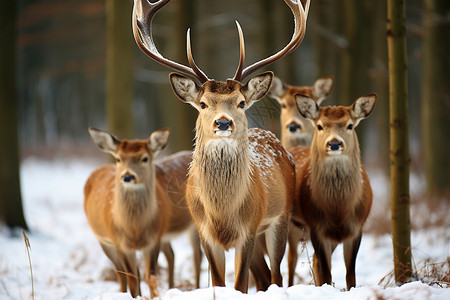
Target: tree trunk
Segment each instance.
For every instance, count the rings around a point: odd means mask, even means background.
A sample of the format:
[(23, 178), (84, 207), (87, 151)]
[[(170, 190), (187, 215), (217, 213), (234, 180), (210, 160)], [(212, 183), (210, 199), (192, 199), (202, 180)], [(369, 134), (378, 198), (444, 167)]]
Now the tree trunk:
[(409, 132), (407, 81), (407, 61), (405, 15), (405, 0), (388, 0), (387, 32), (389, 67), (390, 116), (390, 120), (391, 186), (391, 213), (395, 279), (398, 284), (407, 283), (410, 279), (412, 274), (411, 265), (410, 220), (409, 173), (410, 169), (409, 141), (408, 130)]
[(107, 54), (106, 71), (106, 106), (108, 130), (120, 138), (133, 138), (134, 132), (134, 122), (132, 112), (133, 84), (133, 42), (131, 24), (130, 20), (132, 9), (132, 2), (121, 0), (106, 0), (106, 7), (107, 29), (107, 46), (106, 50)]
[(385, 32), (386, 32), (386, 2), (382, 1), (371, 2), (370, 11), (373, 11), (375, 15), (375, 19), (372, 36), (373, 36), (373, 50), (374, 52), (372, 64), (373, 68), (372, 77), (372, 83), (371, 90), (377, 91), (379, 101), (377, 101), (377, 113), (373, 116), (376, 117), (377, 139), (376, 144), (379, 147), (374, 147), (369, 151), (373, 152), (365, 157), (376, 157), (376, 165), (381, 168), (384, 174), (389, 174), (390, 165), (389, 160), (389, 95), (388, 80), (389, 76), (388, 72), (387, 43)]
[(28, 228), (24, 217), (22, 205), (20, 186), (20, 178), (18, 134), (18, 100), (16, 76), (16, 1), (1, 1), (0, 8), (0, 97), (0, 139), (2, 142), (0, 149), (0, 221), (4, 221), (8, 227), (20, 227), (24, 229)]
[[(369, 80), (368, 75), (369, 55), (371, 47), (370, 33), (371, 27), (371, 18), (367, 16), (364, 1), (358, 0), (352, 0), (343, 2), (343, 13), (342, 18), (344, 34), (347, 41), (347, 47), (343, 52), (339, 76), (338, 81), (341, 85), (339, 96), (339, 105), (350, 105), (356, 98), (368, 93), (368, 84)], [(362, 136), (361, 132), (357, 135)]]
[[(193, 128), (195, 124), (196, 116), (196, 110), (178, 100), (169, 86), (167, 86), (168, 99), (167, 100), (168, 108), (172, 113), (172, 127), (170, 143), (172, 151), (177, 151), (189, 149), (192, 149), (194, 134)], [(183, 0), (172, 4), (176, 4), (175, 19), (173, 28), (174, 32), (174, 38), (167, 41), (175, 50), (174, 61), (188, 65), (186, 51), (186, 33), (188, 28), (192, 28), (194, 21), (194, 0)], [(192, 49), (198, 49), (193, 42)], [(191, 43), (193, 40), (194, 36), (191, 36)], [(199, 31), (194, 29), (194, 33)], [(169, 82), (168, 77), (166, 82)]]
[(450, 24), (445, 19), (445, 14), (450, 11), (450, 1), (446, 0), (425, 0), (425, 6), (424, 23), (425, 27), (424, 44), (423, 90), (422, 107), (422, 131), (423, 147), (425, 162), (425, 170), (428, 199), (450, 192), (450, 187), (448, 183), (450, 176), (450, 157), (447, 150), (450, 145), (448, 135), (450, 131), (450, 122), (448, 122), (448, 112), (450, 109), (450, 87), (447, 74), (450, 67), (450, 61), (447, 56), (450, 52), (450, 44), (442, 41), (450, 36)]

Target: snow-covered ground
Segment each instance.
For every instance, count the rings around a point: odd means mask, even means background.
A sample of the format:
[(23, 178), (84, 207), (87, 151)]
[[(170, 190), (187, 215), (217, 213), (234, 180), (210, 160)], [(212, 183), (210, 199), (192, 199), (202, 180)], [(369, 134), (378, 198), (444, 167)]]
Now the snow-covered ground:
[[(34, 299), (132, 299), (128, 293), (119, 293), (113, 270), (112, 265), (103, 253), (88, 225), (83, 210), (83, 185), (89, 174), (100, 162), (68, 160), (45, 161), (29, 158), (22, 163), (21, 174), (25, 215), (31, 231), (28, 235), (31, 247), (30, 253), (33, 277), (33, 288), (31, 277), (30, 266), (23, 236), (19, 231), (12, 232), (4, 227), (0, 227), (0, 299), (31, 299), (34, 287)], [(166, 279), (166, 263), (164, 256), (160, 256), (161, 275), (159, 289), (162, 299), (309, 299), (450, 299), (450, 288), (440, 288), (436, 285), (419, 282), (414, 282), (396, 288), (392, 283), (392, 242), (389, 235), (375, 236), (366, 233), (363, 237), (357, 260), (357, 288), (344, 292), (345, 284), (345, 268), (342, 256), (342, 248), (338, 247), (333, 255), (332, 270), (334, 286), (315, 287), (312, 283), (311, 266), (312, 246), (308, 242), (299, 258), (297, 269), (297, 282), (301, 283), (289, 288), (280, 288), (272, 285), (267, 292), (256, 292), (254, 287), (250, 288), (248, 296), (233, 289), (234, 267), (234, 251), (227, 252), (227, 287), (213, 288), (209, 286), (208, 266), (205, 258), (202, 265), (201, 289), (192, 290), (194, 275), (191, 250), (186, 236), (179, 237), (173, 243), (176, 267), (175, 276), (176, 289), (168, 290)], [(450, 229), (445, 227), (412, 233), (412, 252), (415, 266), (424, 273), (433, 266), (433, 262), (444, 263), (444, 272), (449, 273), (448, 269)], [(383, 184), (384, 180), (373, 178), (372, 183), (375, 191), (374, 210), (385, 206), (377, 206), (378, 197), (387, 189)], [(284, 258), (282, 266), (286, 287), (287, 279), (287, 264)], [(148, 287), (142, 281), (141, 286), (144, 297), (149, 297)]]

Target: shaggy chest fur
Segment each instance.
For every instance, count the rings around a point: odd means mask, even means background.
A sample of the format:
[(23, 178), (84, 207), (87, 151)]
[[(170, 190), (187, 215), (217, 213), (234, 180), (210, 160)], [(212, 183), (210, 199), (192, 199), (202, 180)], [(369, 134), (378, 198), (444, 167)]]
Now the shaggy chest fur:
[(321, 163), (311, 165), (311, 200), (318, 211), (317, 214), (322, 216), (322, 221), (316, 224), (316, 231), (322, 235), (337, 241), (341, 241), (347, 238), (355, 235), (359, 232), (361, 220), (357, 215), (362, 205), (363, 183), (360, 166), (353, 165), (346, 157), (334, 157), (325, 160)]
[(243, 239), (247, 232), (246, 219), (240, 216), (247, 213), (248, 207), (248, 188), (251, 180), (250, 175), (248, 152), (246, 148), (235, 144), (233, 140), (222, 139), (206, 143), (204, 148), (196, 149), (190, 172), (190, 182), (195, 186), (193, 199), (187, 199), (199, 228), (200, 234), (208, 240), (213, 240), (220, 244), (226, 249), (233, 247)]
[(151, 200), (150, 193), (146, 188), (137, 188), (133, 187), (131, 188), (119, 189), (117, 197), (118, 197), (112, 207), (112, 212), (113, 220), (112, 224), (115, 235), (121, 243), (120, 247), (123, 249), (137, 250), (145, 248), (151, 244), (157, 237), (157, 233), (160, 226), (158, 219), (153, 217), (157, 212), (157, 205)]

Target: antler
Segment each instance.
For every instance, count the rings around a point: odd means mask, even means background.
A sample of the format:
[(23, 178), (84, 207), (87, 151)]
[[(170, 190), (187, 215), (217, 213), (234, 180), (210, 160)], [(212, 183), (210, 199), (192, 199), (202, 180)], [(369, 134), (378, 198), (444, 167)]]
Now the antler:
[(159, 53), (153, 40), (152, 31), (152, 22), (153, 18), (158, 11), (167, 4), (171, 0), (160, 0), (154, 3), (152, 3), (147, 0), (134, 0), (134, 3), (132, 19), (132, 25), (134, 37), (137, 44), (141, 50), (143, 52), (153, 60), (161, 64), (162, 65), (185, 74), (203, 83), (209, 80), (205, 73), (198, 68), (192, 56), (190, 38), (190, 29), (187, 33), (187, 54), (189, 63), (191, 68), (168, 59), (163, 56)]
[[(134, 0), (132, 23), (133, 33), (137, 44), (142, 51), (153, 60), (167, 67), (196, 79), (202, 84), (209, 80), (205, 73), (199, 69), (194, 60), (192, 55), (190, 37), (190, 28), (187, 32), (187, 55), (190, 67), (175, 62), (164, 57), (159, 53), (153, 40), (152, 31), (152, 21), (155, 14), (171, 0), (162, 0), (152, 3), (147, 0)], [(278, 60), (295, 50), (301, 43), (305, 35), (306, 29), (306, 21), (309, 10), (310, 0), (307, 1), (304, 9), (300, 0), (284, 0), (291, 10), (294, 16), (295, 27), (293, 35), (289, 43), (281, 50), (275, 54), (251, 65), (244, 69), (245, 53), (245, 44), (242, 29), (236, 20), (240, 42), (240, 61), (233, 80), (241, 81), (253, 72)]]
[(242, 30), (238, 22), (236, 22), (238, 28), (240, 43), (240, 61), (235, 75), (233, 79), (238, 81), (242, 81), (246, 77), (257, 70), (270, 64), (280, 59), (293, 51), (301, 44), (306, 32), (306, 22), (310, 5), (310, 0), (307, 0), (305, 8), (303, 6), (300, 0), (284, 0), (285, 2), (290, 8), (294, 16), (295, 29), (292, 37), (289, 43), (283, 49), (269, 57), (259, 61), (243, 69), (245, 57), (245, 45)]

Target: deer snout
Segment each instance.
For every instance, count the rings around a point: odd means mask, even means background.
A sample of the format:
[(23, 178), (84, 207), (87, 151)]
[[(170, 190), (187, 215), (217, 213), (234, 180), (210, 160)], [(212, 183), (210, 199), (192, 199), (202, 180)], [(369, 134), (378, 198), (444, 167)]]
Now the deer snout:
[(342, 150), (342, 142), (336, 139), (332, 139), (334, 140), (329, 141), (327, 144), (329, 150), (333, 151), (337, 151)]
[(296, 131), (301, 129), (301, 127), (298, 123), (292, 122), (288, 124), (287, 127), (290, 132), (296, 132)]
[(228, 120), (216, 120), (215, 123), (218, 129), (223, 131), (227, 130), (231, 127), (232, 123), (232, 121)]
[(122, 181), (126, 183), (134, 182), (136, 181), (136, 177), (133, 175), (129, 173), (127, 173), (122, 176)]
[(232, 120), (231, 117), (223, 116), (220, 117), (213, 122), (214, 132), (217, 135), (221, 137), (227, 137), (231, 135), (234, 129), (234, 125)]

